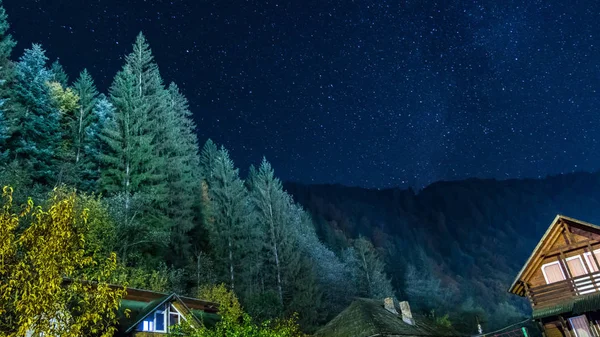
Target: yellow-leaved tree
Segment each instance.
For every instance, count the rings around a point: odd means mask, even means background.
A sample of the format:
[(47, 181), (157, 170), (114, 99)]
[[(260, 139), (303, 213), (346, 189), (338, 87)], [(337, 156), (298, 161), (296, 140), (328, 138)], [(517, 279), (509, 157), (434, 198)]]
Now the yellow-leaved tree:
[(90, 224), (103, 225), (106, 219), (92, 219), (89, 214), (100, 214), (104, 211), (98, 198), (77, 196), (75, 192), (64, 189), (55, 189), (44, 207), (35, 205), (31, 199), (19, 208), (12, 206), (12, 188), (3, 187), (3, 203), (0, 212), (0, 287), (0, 335), (9, 337), (26, 336), (50, 336), (59, 337), (92, 336), (108, 337), (114, 335), (118, 307), (126, 289), (111, 287), (106, 281), (117, 266), (115, 254), (106, 252), (93, 243), (87, 244), (86, 240), (92, 240), (103, 231), (96, 228), (90, 228)]

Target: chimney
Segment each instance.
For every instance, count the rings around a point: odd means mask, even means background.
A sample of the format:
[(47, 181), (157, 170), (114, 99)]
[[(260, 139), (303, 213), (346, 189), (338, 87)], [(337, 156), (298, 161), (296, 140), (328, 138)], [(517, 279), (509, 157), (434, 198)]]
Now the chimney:
[(402, 301), (404, 302), (400, 302), (400, 307), (403, 321), (408, 324), (410, 325), (414, 325), (415, 323), (414, 319), (413, 319), (410, 307), (408, 301)]
[(396, 315), (398, 315), (394, 302), (394, 299), (390, 297), (384, 299), (384, 305), (385, 309), (392, 313)]

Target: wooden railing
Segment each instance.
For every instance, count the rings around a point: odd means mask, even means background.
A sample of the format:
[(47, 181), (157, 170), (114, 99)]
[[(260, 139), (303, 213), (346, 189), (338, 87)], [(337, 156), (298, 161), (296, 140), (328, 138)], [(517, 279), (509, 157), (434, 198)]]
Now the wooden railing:
[(592, 294), (600, 291), (600, 272), (597, 272), (588, 274), (549, 284), (530, 288), (527, 292), (527, 296), (531, 302), (533, 307), (537, 308), (554, 305), (562, 301), (570, 299), (574, 297)]

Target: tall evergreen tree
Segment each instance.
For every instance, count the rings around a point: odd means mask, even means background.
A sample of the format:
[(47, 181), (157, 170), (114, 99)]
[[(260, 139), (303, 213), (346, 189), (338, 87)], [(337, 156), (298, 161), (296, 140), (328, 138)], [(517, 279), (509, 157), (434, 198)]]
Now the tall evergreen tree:
[(76, 112), (75, 124), (72, 128), (73, 133), (72, 135), (75, 153), (75, 163), (82, 161), (85, 156), (85, 148), (89, 146), (90, 139), (88, 137), (87, 128), (92, 124), (96, 122), (98, 118), (94, 113), (94, 108), (97, 102), (98, 92), (91, 76), (85, 68), (80, 74), (73, 87), (79, 98), (79, 106)]
[(102, 137), (102, 131), (104, 127), (115, 122), (115, 108), (104, 94), (100, 94), (97, 99), (91, 115), (95, 116), (91, 120), (89, 125), (85, 129), (85, 138), (86, 140), (83, 144), (83, 152), (87, 162), (82, 175), (82, 186), (84, 190), (93, 191), (97, 190), (97, 183), (100, 177), (102, 161), (102, 156), (107, 149)]
[[(243, 232), (249, 211), (248, 207), (247, 192), (243, 182), (239, 177), (239, 171), (234, 166), (233, 162), (230, 158), (227, 150), (221, 148), (217, 153), (211, 167), (205, 167), (207, 174), (212, 178), (208, 180), (208, 205), (210, 212), (211, 221), (207, 223), (214, 255), (219, 265), (223, 266), (221, 272), (222, 278), (226, 280), (232, 290), (236, 288), (236, 276), (242, 257), (241, 250), (249, 247)], [(202, 151), (204, 155), (208, 151)]]
[(51, 80), (52, 73), (46, 66), (47, 58), (44, 51), (40, 45), (35, 44), (29, 49), (25, 50), (16, 66), (16, 80), (14, 86), (14, 97), (8, 117), (12, 123), (7, 147), (11, 152), (11, 158), (19, 160), (26, 169), (30, 171), (36, 182), (48, 184), (54, 181), (54, 173), (57, 149), (60, 143), (61, 136), (58, 111), (52, 107), (47, 82)]
[(50, 80), (56, 82), (60, 83), (63, 88), (65, 88), (69, 86), (69, 80), (68, 76), (63, 67), (60, 63), (58, 59), (56, 61), (52, 63), (51, 68), (52, 75)]
[(256, 211), (257, 222), (264, 230), (268, 239), (270, 253), (274, 267), (274, 275), (277, 292), (280, 305), (283, 307), (283, 286), (281, 252), (283, 240), (285, 240), (288, 223), (287, 213), (290, 208), (290, 197), (283, 191), (281, 183), (274, 175), (274, 172), (270, 164), (264, 158), (257, 172), (252, 178), (251, 200), (252, 204)]
[[(158, 117), (162, 113), (166, 102), (165, 93), (156, 64), (153, 61), (153, 57), (144, 37), (140, 34), (133, 46), (133, 52), (126, 57), (126, 63), (123, 69), (117, 75), (110, 89), (111, 102), (115, 108), (115, 121), (106, 125), (103, 138), (107, 145), (107, 152), (103, 155), (105, 167), (100, 182), (101, 190), (111, 193), (123, 192), (126, 196), (139, 192), (152, 194), (154, 207), (161, 204), (165, 199), (164, 167), (167, 161), (158, 153), (157, 146), (158, 134), (161, 130)], [(127, 196), (123, 205), (126, 210), (129, 205)]]
[(391, 285), (391, 281), (387, 276), (384, 270), (385, 265), (383, 261), (380, 257), (375, 248), (369, 240), (361, 236), (353, 242), (353, 245), (349, 252), (346, 262), (353, 271), (358, 292), (362, 296), (379, 299), (395, 295)]
[(0, 164), (6, 164), (9, 155), (6, 142), (10, 133), (9, 121), (6, 115), (6, 110), (10, 108), (10, 89), (12, 82), (14, 79), (14, 66), (10, 59), (10, 56), (16, 43), (8, 32), (9, 26), (7, 14), (0, 0)]
[(166, 165), (167, 199), (167, 215), (174, 224), (171, 243), (174, 254), (180, 261), (184, 257), (191, 257), (190, 243), (187, 235), (195, 226), (194, 221), (197, 217), (201, 187), (201, 183), (199, 174), (200, 164), (198, 143), (196, 133), (196, 126), (189, 111), (187, 99), (181, 93), (173, 82), (168, 89), (168, 108), (165, 115), (165, 130), (161, 143), (165, 144), (165, 154), (170, 165)]

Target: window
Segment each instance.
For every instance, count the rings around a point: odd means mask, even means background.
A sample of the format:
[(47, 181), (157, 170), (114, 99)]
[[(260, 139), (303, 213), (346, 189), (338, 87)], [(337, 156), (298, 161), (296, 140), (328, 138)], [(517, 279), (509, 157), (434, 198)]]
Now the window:
[(576, 277), (581, 276), (587, 274), (587, 269), (580, 255), (578, 255), (566, 259), (566, 263), (571, 274), (571, 277)]
[(137, 327), (137, 331), (160, 332), (166, 332), (166, 313), (164, 309), (159, 309), (154, 312), (144, 319)]
[[(591, 253), (587, 252), (584, 255), (586, 259), (587, 264), (590, 271), (591, 272), (595, 272), (599, 271), (597, 267), (595, 262), (594, 257), (592, 257)], [(593, 251), (595, 257), (599, 264), (600, 262), (600, 249)]]
[(545, 280), (547, 284), (553, 283), (565, 280), (566, 279), (565, 274), (562, 269), (559, 262), (555, 261), (547, 264), (542, 265), (542, 270)]
[(588, 320), (587, 319), (585, 315), (580, 315), (582, 316), (578, 316), (570, 318), (569, 319), (569, 323), (571, 324), (572, 328), (575, 333), (576, 337), (592, 337), (592, 334), (589, 328)]
[(175, 306), (171, 305), (170, 307), (169, 318), (169, 327), (180, 323), (184, 320), (185, 320), (185, 316), (183, 316)]

